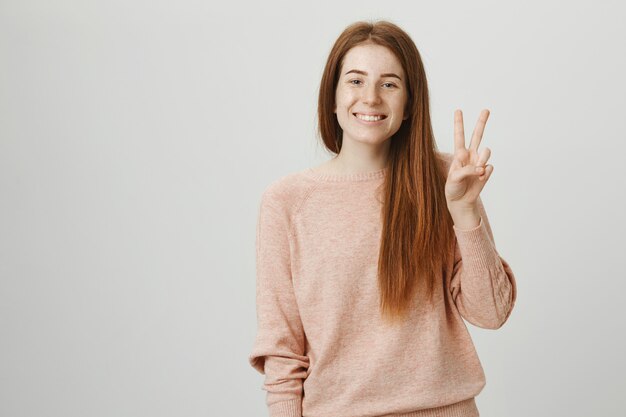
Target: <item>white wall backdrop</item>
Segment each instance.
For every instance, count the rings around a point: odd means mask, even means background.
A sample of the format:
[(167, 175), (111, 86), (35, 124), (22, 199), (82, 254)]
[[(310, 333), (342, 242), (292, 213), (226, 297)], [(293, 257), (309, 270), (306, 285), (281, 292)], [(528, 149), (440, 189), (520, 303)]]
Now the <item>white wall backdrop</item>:
[(260, 191), (273, 179), (328, 159), (315, 134), (317, 92), (323, 67), (334, 40), (347, 25), (358, 20), (388, 19), (404, 28), (416, 41), (428, 73), (435, 135), (441, 150), (453, 150), (453, 110), (464, 110), (467, 140), (482, 107), (492, 110), (481, 146), (491, 147), (494, 174), (482, 193), (499, 251), (511, 265), (518, 281), (518, 299), (510, 320), (497, 332), (468, 325), (485, 370), (488, 383), (476, 400), (483, 417), (621, 416), (626, 406), (626, 326), (622, 309), (625, 289), (626, 137), (624, 126), (626, 107), (624, 4), (616, 1), (469, 2), (459, 1), (233, 2), (143, 0), (65, 1), (4, 0), (0, 2), (0, 416), (153, 416), (267, 416), (262, 376), (246, 363), (256, 333), (254, 241)]

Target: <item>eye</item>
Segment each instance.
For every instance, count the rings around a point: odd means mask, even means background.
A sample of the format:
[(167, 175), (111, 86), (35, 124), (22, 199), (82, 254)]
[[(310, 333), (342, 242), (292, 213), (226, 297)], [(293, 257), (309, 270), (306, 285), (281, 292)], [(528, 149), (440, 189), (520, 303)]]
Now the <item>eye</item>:
[(394, 84), (392, 83), (387, 82), (389, 83), (385, 83), (382, 85), (389, 85), (394, 87), (398, 87)]
[(357, 82), (360, 82), (360, 80), (356, 79), (352, 79), (354, 80), (350, 80), (349, 83), (354, 84), (355, 80)]

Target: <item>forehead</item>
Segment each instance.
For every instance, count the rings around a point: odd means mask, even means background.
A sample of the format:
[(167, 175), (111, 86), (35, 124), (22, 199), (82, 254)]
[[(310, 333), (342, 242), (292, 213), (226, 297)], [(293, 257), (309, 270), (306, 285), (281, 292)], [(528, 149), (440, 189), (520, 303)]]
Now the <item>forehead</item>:
[(404, 74), (401, 63), (391, 50), (385, 46), (367, 43), (369, 44), (361, 44), (354, 47), (349, 50), (344, 57), (342, 68), (342, 75), (347, 71), (353, 69), (357, 69), (365, 71), (372, 75), (392, 72), (402, 76)]

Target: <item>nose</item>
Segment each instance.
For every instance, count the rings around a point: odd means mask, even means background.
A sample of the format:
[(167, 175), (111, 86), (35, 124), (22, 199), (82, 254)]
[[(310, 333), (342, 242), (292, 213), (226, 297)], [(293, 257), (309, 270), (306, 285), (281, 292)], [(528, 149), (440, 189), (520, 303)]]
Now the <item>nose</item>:
[(379, 104), (381, 100), (379, 92), (377, 88), (377, 85), (372, 83), (363, 90), (363, 94), (362, 98), (364, 104), (373, 105)]

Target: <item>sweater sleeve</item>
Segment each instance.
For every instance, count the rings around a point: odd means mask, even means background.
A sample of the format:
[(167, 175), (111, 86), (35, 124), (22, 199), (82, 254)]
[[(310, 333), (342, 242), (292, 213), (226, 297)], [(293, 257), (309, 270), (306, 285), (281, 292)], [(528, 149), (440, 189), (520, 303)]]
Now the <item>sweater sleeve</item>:
[(453, 227), (456, 235), (455, 256), (450, 288), (454, 302), (462, 317), (469, 322), (479, 327), (487, 329), (498, 329), (506, 322), (512, 311), (516, 300), (517, 291), (515, 277), (510, 266), (497, 252), (493, 235), (484, 206), (479, 196), (478, 202), (481, 218), (479, 225), (473, 229), (465, 230)]
[(267, 391), (266, 400), (270, 417), (302, 417), (301, 403), (303, 390), (303, 381), (306, 377), (310, 359), (305, 354), (305, 337), (292, 282), (290, 262), (290, 232), (288, 212), (277, 195), (270, 189), (262, 195), (258, 215), (256, 238), (256, 293), (257, 333), (252, 351), (248, 359), (251, 366), (266, 377), (262, 389)]

